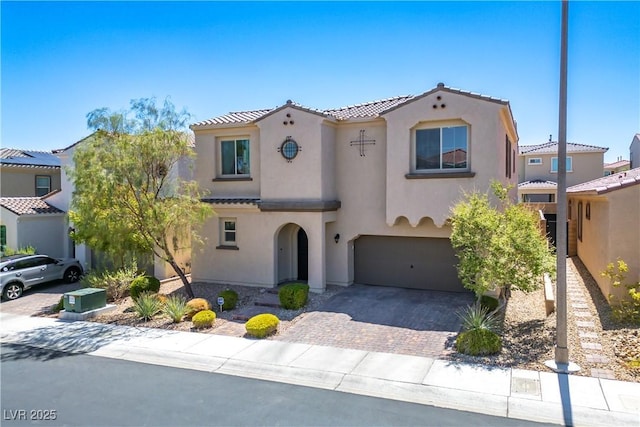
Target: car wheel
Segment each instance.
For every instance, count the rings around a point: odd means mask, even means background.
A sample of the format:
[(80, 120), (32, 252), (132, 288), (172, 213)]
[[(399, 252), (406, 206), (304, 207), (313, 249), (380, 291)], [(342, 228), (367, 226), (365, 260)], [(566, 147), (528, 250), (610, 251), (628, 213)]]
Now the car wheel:
[(80, 278), (80, 270), (76, 267), (72, 267), (68, 269), (67, 269), (64, 274), (64, 280), (69, 283), (73, 283), (78, 281)]
[(2, 294), (3, 296), (6, 300), (13, 300), (18, 298), (22, 295), (23, 291), (23, 286), (19, 283), (10, 283), (5, 286)]

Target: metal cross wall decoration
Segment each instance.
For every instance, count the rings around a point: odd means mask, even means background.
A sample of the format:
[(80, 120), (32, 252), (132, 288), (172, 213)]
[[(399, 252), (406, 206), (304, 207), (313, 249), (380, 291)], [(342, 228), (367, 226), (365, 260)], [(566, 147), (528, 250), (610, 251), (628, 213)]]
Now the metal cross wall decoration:
[(359, 148), (360, 156), (363, 157), (365, 156), (365, 145), (375, 145), (375, 140), (373, 139), (366, 139), (365, 134), (365, 130), (363, 129), (359, 131), (359, 136), (358, 140), (352, 141), (350, 142), (350, 146), (352, 146), (357, 145)]

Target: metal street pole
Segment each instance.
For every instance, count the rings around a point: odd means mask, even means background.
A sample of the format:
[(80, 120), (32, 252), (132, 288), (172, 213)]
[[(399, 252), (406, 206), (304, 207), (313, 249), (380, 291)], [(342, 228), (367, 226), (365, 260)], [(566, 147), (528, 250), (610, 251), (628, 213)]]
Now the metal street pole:
[(544, 362), (547, 366), (557, 372), (566, 373), (575, 372), (580, 369), (576, 364), (569, 362), (569, 354), (567, 340), (567, 297), (566, 274), (567, 236), (566, 163), (566, 134), (567, 112), (567, 68), (568, 16), (568, 0), (562, 0), (561, 47), (560, 80), (559, 115), (557, 185), (557, 196), (556, 200), (557, 208), (556, 251), (557, 258), (556, 297), (556, 314), (557, 318), (556, 329), (556, 336), (555, 359)]

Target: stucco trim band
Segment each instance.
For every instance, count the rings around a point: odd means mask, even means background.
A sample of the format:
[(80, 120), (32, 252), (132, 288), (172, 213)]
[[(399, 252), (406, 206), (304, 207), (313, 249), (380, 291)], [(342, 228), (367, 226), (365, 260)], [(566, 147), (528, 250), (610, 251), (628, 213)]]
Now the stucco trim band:
[(261, 211), (268, 211), (275, 212), (273, 211), (286, 212), (318, 212), (335, 211), (341, 207), (341, 202), (336, 200), (330, 201), (309, 201), (305, 200), (297, 201), (288, 200), (284, 201), (262, 201), (257, 204)]

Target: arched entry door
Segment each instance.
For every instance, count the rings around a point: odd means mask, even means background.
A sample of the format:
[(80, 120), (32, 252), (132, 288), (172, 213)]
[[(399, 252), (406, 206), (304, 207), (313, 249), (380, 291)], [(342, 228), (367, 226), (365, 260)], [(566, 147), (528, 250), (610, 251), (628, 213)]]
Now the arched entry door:
[(296, 280), (304, 281), (308, 281), (308, 238), (306, 232), (298, 224), (289, 223), (282, 227), (278, 233), (276, 240), (277, 249), (277, 282), (279, 283)]

